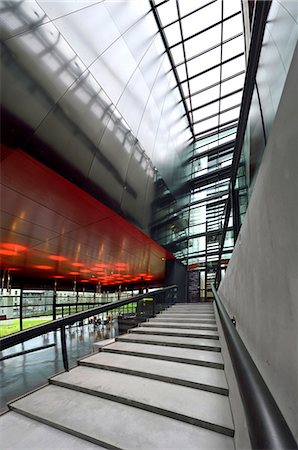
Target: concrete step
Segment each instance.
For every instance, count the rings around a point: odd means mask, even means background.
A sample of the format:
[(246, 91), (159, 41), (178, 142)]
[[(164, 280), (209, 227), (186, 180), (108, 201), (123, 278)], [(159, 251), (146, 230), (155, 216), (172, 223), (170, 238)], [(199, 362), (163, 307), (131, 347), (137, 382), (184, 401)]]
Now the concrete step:
[(173, 309), (192, 310), (214, 310), (214, 308), (213, 304), (207, 305), (201, 305), (183, 304), (175, 304), (168, 308), (169, 309)]
[(159, 316), (177, 316), (181, 317), (190, 318), (214, 319), (216, 317), (215, 316), (214, 312), (198, 312), (192, 313), (194, 312), (178, 311), (167, 310), (159, 313)]
[(7, 450), (22, 450), (26, 449), (35, 450), (59, 450), (63, 449), (84, 450), (103, 450), (104, 447), (93, 444), (92, 443), (44, 424), (20, 414), (12, 411), (1, 416), (0, 417), (0, 426), (3, 431), (1, 434), (1, 448)]
[(215, 317), (214, 319), (203, 319), (183, 318), (178, 318), (174, 315), (170, 316), (171, 315), (166, 316), (162, 315), (156, 315), (158, 316), (148, 319), (152, 322), (159, 321), (157, 322), (165, 323), (175, 321), (176, 323), (180, 323), (197, 324), (208, 324), (215, 325), (216, 323)]
[(67, 373), (63, 373), (51, 379), (51, 383), (64, 387), (124, 404), (169, 417), (229, 435), (233, 435), (233, 425), (228, 398), (215, 394), (150, 379), (143, 379), (137, 376), (80, 366)]
[(101, 349), (103, 352), (123, 354), (163, 360), (209, 367), (220, 369), (224, 368), (222, 356), (220, 352), (216, 352), (204, 350), (196, 350), (176, 347), (153, 345), (147, 344), (123, 342), (119, 341), (107, 346)]
[(181, 323), (183, 322), (160, 322), (156, 320), (152, 322), (149, 318), (149, 321), (142, 324), (142, 326), (147, 327), (157, 327), (170, 328), (174, 328), (179, 329), (179, 328), (199, 330), (210, 330), (217, 331), (217, 327), (213, 325), (203, 324), (204, 325), (196, 324), (189, 324), (188, 321)]
[(228, 388), (224, 372), (223, 370), (200, 366), (180, 363), (169, 361), (150, 359), (142, 357), (104, 352), (100, 352), (79, 361), (79, 364), (90, 367), (104, 369), (151, 379), (172, 383), (178, 385), (199, 389), (224, 395), (228, 395)]
[(180, 449), (200, 449), (209, 450), (213, 449), (230, 450), (234, 449), (234, 442), (231, 437), (193, 425), (144, 410), (83, 393), (53, 385), (50, 385), (38, 391), (11, 404), (10, 407), (14, 410), (69, 433), (110, 449), (149, 450), (147, 449), (162, 450), (167, 448)]
[(194, 337), (208, 339), (219, 339), (218, 333), (214, 331), (206, 330), (198, 330), (178, 329), (166, 329), (162, 327), (158, 328), (151, 329), (141, 326), (129, 330), (130, 333), (137, 334), (150, 334), (170, 336), (190, 337)]
[(157, 335), (149, 334), (143, 334), (131, 333), (129, 334), (125, 334), (116, 338), (116, 342), (122, 342), (145, 343), (153, 345), (171, 346), (183, 348), (205, 350), (219, 352), (221, 351), (219, 340), (204, 339), (194, 338), (189, 338), (174, 336)]

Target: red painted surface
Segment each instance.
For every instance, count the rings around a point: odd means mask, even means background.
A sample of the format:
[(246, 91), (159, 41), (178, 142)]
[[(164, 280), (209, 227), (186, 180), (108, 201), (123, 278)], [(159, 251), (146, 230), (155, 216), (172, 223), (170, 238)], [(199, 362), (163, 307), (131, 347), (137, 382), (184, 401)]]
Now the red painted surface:
[(1, 268), (10, 270), (31, 278), (65, 279), (106, 284), (125, 283), (142, 280), (163, 280), (165, 270), (165, 259), (174, 258), (167, 251), (110, 209), (76, 186), (22, 151), (1, 147), (1, 233), (0, 246)]

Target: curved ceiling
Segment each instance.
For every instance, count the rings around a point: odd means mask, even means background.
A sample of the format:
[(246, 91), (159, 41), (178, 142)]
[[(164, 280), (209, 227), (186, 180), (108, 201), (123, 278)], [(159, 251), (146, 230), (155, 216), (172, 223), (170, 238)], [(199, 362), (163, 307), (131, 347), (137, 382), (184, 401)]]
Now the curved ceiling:
[(1, 146), (1, 233), (0, 246), (1, 268), (11, 271), (12, 277), (22, 276), (37, 279), (59, 279), (90, 283), (99, 283), (103, 285), (128, 283), (132, 282), (162, 280), (165, 272), (165, 260), (173, 257), (163, 248), (110, 209), (70, 182), (22, 151)]

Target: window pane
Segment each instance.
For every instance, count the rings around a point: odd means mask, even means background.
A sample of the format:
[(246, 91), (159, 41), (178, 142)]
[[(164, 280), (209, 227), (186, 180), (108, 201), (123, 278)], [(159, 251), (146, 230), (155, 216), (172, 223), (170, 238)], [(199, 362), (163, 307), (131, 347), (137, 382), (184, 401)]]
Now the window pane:
[[(208, 27), (221, 20), (221, 2), (215, 2), (207, 7), (200, 10), (196, 12), (182, 20), (183, 33), (185, 38), (186, 38)], [(192, 2), (195, 4), (197, 2)]]
[(198, 54), (209, 49), (214, 46), (220, 43), (221, 37), (221, 29), (219, 25), (185, 42), (186, 60)]
[(223, 40), (225, 40), (243, 31), (243, 25), (242, 18), (241, 14), (238, 15), (228, 20), (223, 23)]
[(241, 103), (242, 93), (243, 92), (240, 92), (229, 96), (226, 98), (222, 99), (220, 103), (221, 105), (221, 110), (223, 110)]
[(210, 51), (187, 63), (188, 64), (189, 76), (195, 75), (196, 73), (201, 72), (215, 65), (220, 63), (220, 47)]
[(222, 95), (225, 95), (232, 91), (236, 90), (243, 87), (245, 74), (242, 74), (227, 81), (222, 83), (221, 91)]
[(198, 110), (193, 112), (193, 117), (195, 122), (199, 120), (202, 120), (207, 117), (214, 114), (219, 113), (219, 103), (218, 101), (216, 102), (211, 104)]
[(219, 81), (220, 79), (220, 68), (218, 67), (216, 68), (211, 70), (204, 74), (197, 77), (190, 81), (191, 91), (191, 92), (195, 92), (208, 86)]
[(192, 104), (193, 108), (195, 108), (208, 102), (219, 97), (219, 85), (215, 86), (215, 87), (208, 89), (205, 91), (192, 97)]
[(244, 55), (241, 56), (233, 60), (222, 65), (222, 79), (227, 78), (232, 75), (236, 73), (245, 69), (245, 62)]
[(170, 26), (165, 29), (166, 36), (169, 44), (169, 46), (171, 46), (181, 41), (181, 34), (180, 30), (179, 23), (176, 23)]
[(170, 0), (157, 8), (158, 13), (160, 17), (162, 25), (165, 26), (173, 21), (178, 19), (178, 15), (177, 11), (176, 2), (175, 0)]
[(223, 45), (223, 60), (225, 60), (230, 58), (244, 51), (244, 40), (243, 35), (239, 36), (239, 37), (234, 39)]

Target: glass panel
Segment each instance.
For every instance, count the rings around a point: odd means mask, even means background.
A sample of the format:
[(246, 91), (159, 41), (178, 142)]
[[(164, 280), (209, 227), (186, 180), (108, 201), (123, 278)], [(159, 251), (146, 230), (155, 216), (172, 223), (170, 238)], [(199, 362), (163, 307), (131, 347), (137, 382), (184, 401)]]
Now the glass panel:
[(170, 23), (178, 19), (178, 16), (176, 4), (176, 0), (169, 0), (169, 1), (163, 4), (159, 7), (157, 9), (159, 15), (162, 23), (164, 27), (165, 26)]
[(220, 122), (221, 124), (231, 120), (238, 119), (240, 110), (240, 107), (237, 107), (233, 109), (224, 113), (221, 113), (220, 116)]
[(179, 42), (181, 42), (182, 38), (181, 39), (181, 34), (180, 30), (179, 23), (176, 23), (170, 26), (165, 29), (166, 36), (169, 44), (169, 46), (171, 46)]
[(193, 108), (199, 107), (200, 106), (214, 99), (215, 99), (219, 98), (220, 88), (219, 90), (219, 85), (218, 85), (214, 87), (200, 93), (201, 94), (193, 95), (192, 98), (192, 104)]
[(194, 130), (195, 134), (201, 133), (210, 128), (214, 127), (218, 125), (218, 117), (213, 117), (215, 118), (208, 119), (205, 121), (201, 123), (197, 124), (194, 125)]
[(224, 1), (223, 15), (224, 17), (225, 18), (239, 11), (241, 11), (241, 0), (232, 0), (234, 1), (228, 0), (230, 1)]
[(241, 74), (243, 75), (240, 75), (222, 83), (221, 88), (221, 94), (224, 95), (228, 94), (228, 93), (243, 87), (244, 83), (245, 74)]
[(223, 40), (225, 40), (232, 37), (238, 33), (242, 32), (243, 30), (243, 26), (242, 15), (240, 14), (228, 20), (226, 20), (223, 24)]
[(245, 60), (244, 55), (243, 55), (239, 57), (222, 65), (222, 78), (227, 78), (232, 75), (236, 73), (245, 69)]
[(230, 41), (223, 45), (223, 55), (221, 59), (226, 60), (244, 51), (244, 40), (243, 35), (240, 36)]
[(189, 76), (195, 75), (196, 73), (201, 72), (220, 63), (220, 55), (221, 51), (220, 47), (218, 47), (204, 54), (193, 60), (188, 62), (189, 74)]
[(243, 92), (239, 92), (239, 93), (234, 94), (227, 97), (221, 100), (220, 104), (221, 110), (223, 110), (239, 104), (241, 103), (242, 93)]
[[(209, 3), (210, 3), (211, 0), (195, 0), (197, 1), (191, 0), (179, 0), (180, 13), (182, 17), (183, 16)], [(208, 5), (207, 8), (208, 10)]]
[[(207, 7), (199, 10), (191, 15), (182, 20), (183, 33), (185, 38), (186, 38), (208, 27), (221, 20), (221, 2), (215, 2)], [(193, 2), (196, 6), (197, 6), (197, 2)], [(182, 0), (181, 4), (185, 2)]]
[(220, 43), (221, 39), (221, 28), (219, 25), (185, 42), (186, 56), (186, 60), (202, 52), (207, 50), (216, 45)]
[(195, 122), (199, 120), (203, 120), (205, 118), (214, 114), (219, 113), (219, 101), (216, 102), (211, 104), (198, 110), (193, 112), (193, 118)]
[(218, 82), (220, 78), (220, 68), (218, 67), (216, 68), (211, 70), (206, 73), (195, 78), (191, 80), (190, 81), (191, 94), (199, 90), (209, 86), (214, 83)]

